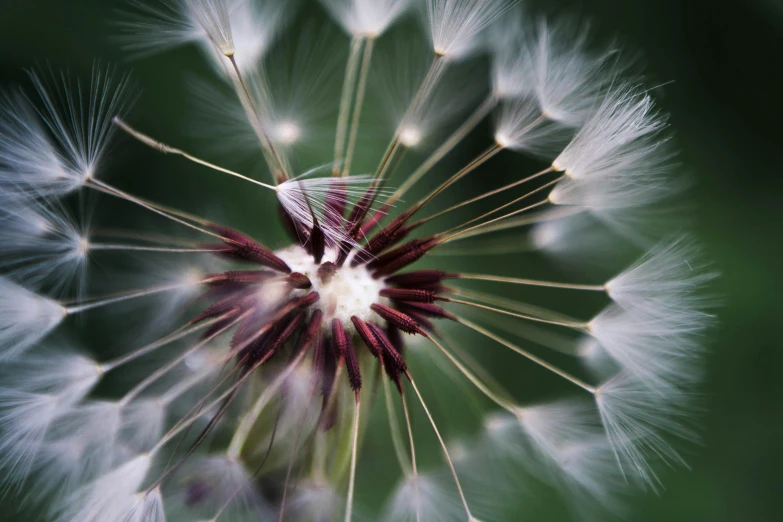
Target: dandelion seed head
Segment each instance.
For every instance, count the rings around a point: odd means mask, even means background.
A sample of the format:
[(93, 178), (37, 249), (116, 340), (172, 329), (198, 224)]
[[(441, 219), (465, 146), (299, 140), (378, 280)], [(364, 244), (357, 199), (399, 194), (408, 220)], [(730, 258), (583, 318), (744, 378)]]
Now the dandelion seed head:
[[(219, 82), (191, 82), (202, 122), (192, 124), (210, 143), (197, 153), (173, 138), (164, 143), (129, 116), (128, 80), (96, 65), (89, 84), (50, 70), (30, 76), (33, 89), (6, 90), (0, 102), (0, 469), (13, 496), (26, 485), (51, 520), (88, 522), (259, 519), (300, 520), (464, 520), (478, 522), (535, 478), (563, 494), (576, 516), (600, 519), (622, 511), (621, 495), (660, 484), (657, 463), (682, 464), (674, 439), (691, 439), (692, 394), (701, 377), (704, 334), (714, 321), (708, 288), (715, 275), (687, 234), (660, 241), (648, 223), (652, 207), (663, 208), (678, 189), (666, 119), (616, 47), (596, 45), (587, 26), (574, 19), (530, 19), (509, 0), (322, 0), (320, 11), (269, 0), (132, 0), (120, 16), (128, 48), (142, 54), (195, 43)], [(224, 175), (224, 190), (243, 190), (242, 198), (225, 197), (206, 215), (207, 200), (178, 207), (176, 190), (160, 203), (157, 182), (139, 196), (107, 176), (113, 132), (125, 132), (126, 141), (196, 166), (183, 176)], [(383, 478), (388, 471), (369, 455), (379, 447), (397, 459), (401, 473), (382, 510), (371, 511), (362, 477), (368, 461)], [(157, 219), (148, 225), (135, 216), (94, 226), (84, 203), (94, 198), (123, 212), (128, 204)], [(645, 251), (630, 266), (617, 266), (615, 254), (624, 246)], [(512, 253), (520, 259), (503, 274), (487, 257)], [(481, 364), (497, 350), (507, 352), (508, 372)], [(525, 384), (537, 401), (504, 389), (508, 375)], [(224, 222), (228, 215), (246, 220), (258, 237)], [(425, 427), (437, 445), (437, 454), (419, 446)], [(548, 377), (562, 381), (555, 397), (539, 385)], [(404, 18), (426, 14), (424, 32)], [(258, 207), (242, 209), (245, 193), (258, 197)], [(390, 434), (362, 443), (380, 425)], [(445, 398), (448, 408), (431, 408), (432, 397)], [(473, 413), (482, 429), (467, 434)], [(455, 410), (464, 417), (453, 423), (442, 418)], [(87, 351), (70, 337), (92, 340)]]

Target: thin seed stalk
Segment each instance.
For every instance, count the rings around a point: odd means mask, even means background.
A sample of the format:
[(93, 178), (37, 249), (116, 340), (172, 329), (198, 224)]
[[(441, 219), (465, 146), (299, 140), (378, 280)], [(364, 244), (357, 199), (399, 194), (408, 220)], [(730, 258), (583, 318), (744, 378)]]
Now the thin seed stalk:
[(350, 52), (347, 65), (342, 88), (341, 98), (335, 138), (334, 163), (332, 173), (335, 177), (339, 175), (341, 170), (340, 164), (342, 160), (346, 137), (348, 124), (355, 85), (360, 53), (363, 42), (363, 38), (359, 37), (354, 37), (351, 42)]
[(342, 174), (343, 178), (349, 175), (358, 135), (362, 111), (370, 69), (375, 39), (369, 38), (366, 42), (362, 59), (353, 112), (348, 142)]

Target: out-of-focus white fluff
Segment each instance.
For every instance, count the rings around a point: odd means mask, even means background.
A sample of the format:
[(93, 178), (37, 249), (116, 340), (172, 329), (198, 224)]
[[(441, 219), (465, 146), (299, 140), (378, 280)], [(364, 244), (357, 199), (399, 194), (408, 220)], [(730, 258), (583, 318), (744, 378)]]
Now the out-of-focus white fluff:
[(57, 522), (92, 522), (121, 521), (126, 520), (129, 515), (138, 512), (139, 494), (152, 464), (151, 456), (143, 454), (135, 457), (102, 476), (73, 494), (62, 507), (62, 511), (58, 515)]
[(177, 491), (170, 496), (172, 505), (177, 505), (179, 510), (188, 514), (188, 519), (194, 519), (200, 516), (211, 517), (228, 502), (233, 513), (257, 513), (264, 508), (264, 502), (253, 482), (252, 472), (247, 470), (241, 462), (227, 457), (223, 455), (194, 456), (186, 462), (176, 476)]
[(653, 468), (653, 461), (662, 461), (669, 465), (686, 465), (667, 440), (670, 436), (693, 441), (697, 437), (689, 424), (694, 420), (688, 412), (691, 399), (688, 393), (671, 387), (663, 390), (651, 390), (649, 386), (641, 383), (634, 375), (621, 373), (601, 386), (596, 393), (596, 400), (602, 421), (627, 480), (656, 489), (658, 485), (658, 478)]
[(547, 119), (569, 127), (579, 127), (595, 109), (598, 101), (621, 71), (615, 52), (610, 50), (600, 53), (588, 51), (589, 28), (572, 21), (564, 20), (551, 23), (541, 19), (535, 24), (523, 23), (523, 13), (513, 13), (517, 16), (505, 17), (490, 37), (493, 59), (492, 77), (495, 94), (501, 99), (534, 98), (540, 113)]
[(535, 100), (528, 98), (516, 98), (501, 103), (496, 117), (494, 138), (497, 144), (505, 148), (542, 156), (546, 156), (557, 150), (557, 146), (568, 139), (569, 133), (545, 117)]
[(65, 308), (55, 301), (32, 292), (4, 277), (0, 277), (0, 357), (13, 356), (18, 355), (44, 337), (61, 323), (66, 314)]
[[(485, 89), (475, 63), (453, 64), (440, 72), (438, 81), (419, 91), (432, 63), (432, 52), (429, 41), (420, 36), (406, 34), (405, 38), (379, 42), (374, 56), (371, 74), (372, 93), (387, 111), (402, 144), (408, 147), (420, 147), (436, 142), (433, 135), (450, 129), (456, 124), (463, 122), (466, 114), (474, 107), (478, 97)], [(426, 100), (417, 102), (416, 110), (408, 111), (417, 96)]]
[(448, 488), (441, 484), (441, 479), (430, 475), (419, 475), (406, 476), (397, 486), (386, 506), (381, 520), (388, 522), (413, 522), (418, 521), (447, 522), (459, 519), (465, 515), (464, 510), (456, 491)]
[(698, 337), (712, 322), (712, 317), (704, 309), (710, 303), (702, 293), (704, 286), (716, 275), (704, 268), (694, 242), (682, 237), (656, 246), (631, 267), (606, 284), (607, 292), (615, 302), (590, 322), (590, 333), (623, 368), (643, 381), (664, 388), (671, 383), (691, 383), (698, 374), (698, 369), (694, 363), (701, 343)]
[(341, 25), (346, 32), (356, 37), (377, 38), (398, 18), (406, 11), (411, 4), (411, 0), (320, 0), (334, 19)]
[(473, 1), (459, 0), (427, 0), (427, 11), (430, 30), (433, 46), (436, 54), (443, 56), (450, 60), (458, 59), (474, 52), (482, 43), (478, 37), (480, 33), (496, 20), (516, 2), (512, 0), (477, 0)]
[(96, 174), (114, 128), (110, 119), (123, 113), (130, 103), (128, 76), (113, 78), (113, 69), (102, 69), (96, 66), (93, 71), (90, 83), (86, 86), (71, 79), (68, 75), (51, 72), (31, 73), (31, 79), (36, 91), (35, 103), (41, 105), (36, 113), (22, 96), (6, 96), (0, 100), (0, 186), (3, 190), (3, 198), (20, 197), (59, 196), (74, 190)]
[(165, 522), (166, 519), (164, 510), (163, 499), (159, 488), (155, 488), (154, 490), (137, 495), (132, 505), (122, 520), (122, 522)]
[(530, 439), (534, 446), (545, 458), (555, 462), (558, 450), (565, 443), (582, 439), (596, 423), (594, 411), (589, 405), (582, 401), (568, 400), (562, 400), (538, 405), (520, 408), (516, 414), (519, 422), (524, 432)]
[(126, 47), (143, 55), (158, 52), (182, 45), (198, 43), (223, 73), (233, 74), (231, 64), (227, 56), (232, 54), (241, 72), (255, 71), (284, 24), (287, 13), (285, 3), (272, 0), (159, 0), (154, 4), (135, 0), (130, 3), (131, 9), (127, 12), (122, 25), (126, 33), (123, 38)]
[(310, 480), (299, 484), (286, 509), (286, 513), (291, 513), (294, 520), (306, 520), (312, 522), (331, 522), (339, 517), (345, 499), (327, 483), (319, 481)]
[(1, 375), (4, 386), (0, 393), (0, 464), (4, 472), (6, 482), (19, 484), (25, 479), (40, 453), (42, 444), (49, 433), (54, 422), (69, 413), (77, 402), (87, 395), (101, 377), (101, 371), (96, 362), (78, 353), (60, 341), (55, 351), (54, 345), (30, 354), (19, 360), (5, 361)]
[(670, 317), (679, 316), (680, 320), (687, 322), (706, 319), (701, 308), (708, 304), (702, 292), (706, 284), (718, 275), (707, 268), (698, 247), (692, 239), (686, 236), (681, 236), (655, 246), (635, 263), (606, 284), (607, 293), (617, 303), (627, 309), (637, 310), (641, 313), (653, 317)]
[(50, 285), (52, 293), (61, 294), (71, 289), (71, 283), (75, 282), (80, 290), (84, 277), (85, 263), (87, 259), (88, 242), (79, 227), (56, 201), (40, 201), (32, 200), (24, 203), (10, 203), (0, 210), (0, 244), (3, 250), (0, 256), (0, 270), (7, 276), (31, 288), (39, 289)]

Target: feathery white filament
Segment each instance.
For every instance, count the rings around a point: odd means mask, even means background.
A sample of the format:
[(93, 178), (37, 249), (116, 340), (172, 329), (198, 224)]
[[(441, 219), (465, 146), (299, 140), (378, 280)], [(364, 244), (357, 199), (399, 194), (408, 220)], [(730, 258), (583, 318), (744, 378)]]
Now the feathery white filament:
[(656, 111), (650, 96), (632, 86), (624, 85), (615, 88), (605, 97), (595, 113), (590, 117), (577, 135), (553, 163), (556, 170), (565, 172), (571, 179), (588, 182), (592, 180), (629, 177), (641, 182), (645, 178), (661, 171), (661, 163), (669, 158), (667, 152), (661, 147), (662, 141), (659, 134), (666, 126), (666, 119)]
[(715, 278), (716, 274), (706, 269), (700, 252), (693, 240), (684, 235), (656, 246), (631, 266), (606, 284), (607, 293), (616, 302), (625, 308), (637, 310), (641, 313), (652, 317), (679, 316), (687, 321), (704, 317), (701, 310), (706, 303), (703, 296), (698, 295), (707, 283)]
[(280, 184), (276, 189), (278, 199), (284, 209), (295, 222), (309, 230), (313, 227), (315, 218), (323, 231), (329, 245), (337, 246), (346, 241), (353, 244), (345, 225), (345, 219), (341, 213), (335, 210), (332, 202), (345, 205), (361, 198), (369, 193), (374, 193), (377, 189), (373, 188), (374, 182), (371, 176), (353, 176), (337, 178), (332, 177), (320, 178), (306, 178), (309, 172), (299, 177)]
[(621, 373), (600, 387), (596, 394), (596, 401), (606, 431), (616, 453), (618, 461), (625, 473), (627, 479), (632, 480), (638, 477), (645, 484), (655, 489), (659, 480), (652, 467), (652, 461), (660, 460), (670, 465), (684, 464), (681, 458), (668, 442), (666, 437), (671, 436), (692, 440), (696, 437), (688, 424), (690, 418), (686, 413), (688, 398), (685, 392), (674, 389), (655, 391), (642, 384), (632, 375)]
[(684, 237), (656, 247), (630, 268), (606, 284), (607, 292), (617, 304), (609, 307), (590, 322), (590, 333), (600, 343), (602, 348), (629, 372), (642, 380), (664, 387), (671, 382), (691, 382), (697, 373), (693, 363), (699, 353), (700, 342), (697, 336), (711, 323), (712, 317), (703, 310), (707, 303), (700, 293), (705, 284), (716, 276), (705, 270), (699, 260), (695, 246)]
[(576, 127), (582, 124), (595, 108), (597, 102), (621, 71), (616, 68), (616, 60), (610, 60), (616, 54), (614, 50), (595, 53), (586, 49), (589, 42), (589, 27), (566, 21), (560, 21), (552, 24), (539, 20), (535, 37), (527, 42), (530, 47), (528, 53), (532, 60), (535, 71), (535, 90), (541, 109), (548, 118), (566, 125)]
[(356, 37), (375, 38), (379, 36), (398, 18), (405, 12), (411, 3), (411, 0), (320, 0), (332, 16), (343, 28), (346, 32)]
[(0, 357), (17, 355), (44, 337), (56, 327), (64, 318), (66, 314), (65, 308), (55, 301), (34, 293), (4, 277), (0, 277)]
[(213, 45), (224, 55), (228, 57), (233, 56), (235, 51), (230, 15), (229, 0), (185, 0), (184, 2), (189, 14), (202, 28)]
[(31, 288), (40, 288), (45, 285), (51, 285), (53, 293), (69, 290), (72, 282), (80, 283), (83, 275), (89, 245), (84, 235), (59, 204), (55, 201), (34, 201), (10, 203), (0, 210), (0, 242), (3, 246), (3, 252), (0, 258), (0, 269), (6, 276), (22, 283)]
[(385, 509), (381, 520), (385, 522), (448, 522), (463, 519), (464, 513), (460, 500), (436, 477), (424, 474), (407, 475), (397, 486)]
[(0, 185), (4, 190), (4, 196), (16, 195), (28, 197), (46, 195), (59, 196), (78, 188), (87, 180), (95, 176), (113, 130), (110, 118), (125, 111), (129, 103), (129, 82), (126, 76), (114, 80), (112, 68), (104, 70), (95, 66), (89, 86), (73, 81), (67, 74), (33, 73), (30, 76), (42, 107), (36, 114), (21, 97), (5, 97), (0, 102)]
[(163, 499), (159, 488), (155, 488), (153, 491), (137, 494), (132, 505), (122, 520), (122, 522), (165, 522), (166, 520), (163, 503)]
[(138, 509), (138, 494), (150, 469), (152, 462), (150, 456), (143, 454), (129, 460), (75, 493), (69, 498), (58, 518), (58, 522), (105, 522), (110, 520), (121, 521)]
[(512, 0), (427, 0), (427, 9), (433, 47), (437, 55), (446, 57), (450, 59), (457, 59), (473, 52), (480, 43), (478, 38), (479, 33), (497, 19), (516, 2)]

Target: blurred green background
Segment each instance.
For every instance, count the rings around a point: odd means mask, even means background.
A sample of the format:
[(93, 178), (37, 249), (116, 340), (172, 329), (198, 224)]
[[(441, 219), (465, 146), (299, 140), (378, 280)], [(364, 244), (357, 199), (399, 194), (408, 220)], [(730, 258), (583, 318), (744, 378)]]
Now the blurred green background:
[[(632, 499), (634, 521), (755, 521), (780, 520), (783, 494), (783, 360), (780, 325), (783, 315), (781, 256), (783, 252), (783, 131), (783, 106), (779, 76), (783, 63), (783, 3), (766, 0), (527, 0), (530, 10), (551, 14), (582, 14), (593, 21), (595, 32), (605, 38), (616, 36), (628, 49), (639, 51), (652, 85), (670, 82), (655, 93), (662, 108), (670, 113), (683, 171), (695, 179), (691, 192), (693, 228), (722, 275), (716, 286), (727, 304), (719, 310), (720, 326), (710, 334), (705, 393), (707, 404), (703, 444), (689, 455), (692, 472), (664, 472), (665, 491), (658, 495), (640, 495)], [(186, 100), (184, 85), (190, 71), (207, 72), (196, 51), (183, 49), (141, 61), (128, 61), (112, 37), (116, 32), (116, 0), (0, 0), (0, 84), (5, 86), (24, 79), (23, 68), (49, 63), (55, 69), (66, 66), (77, 74), (86, 75), (96, 57), (131, 71), (142, 93), (132, 121), (158, 137), (184, 144), (204, 144), (183, 131), (193, 106)], [(276, 226), (248, 218), (247, 209), (263, 212), (254, 196), (183, 177), (181, 163), (133, 146), (130, 153), (120, 149), (111, 176), (127, 187), (142, 190), (153, 182), (155, 193), (198, 202), (205, 189), (215, 192), (210, 211), (258, 234), (281, 240)], [(567, 521), (567, 511), (554, 498), (532, 512), (521, 506), (508, 520)], [(1, 520), (17, 520), (12, 516), (0, 514)]]

